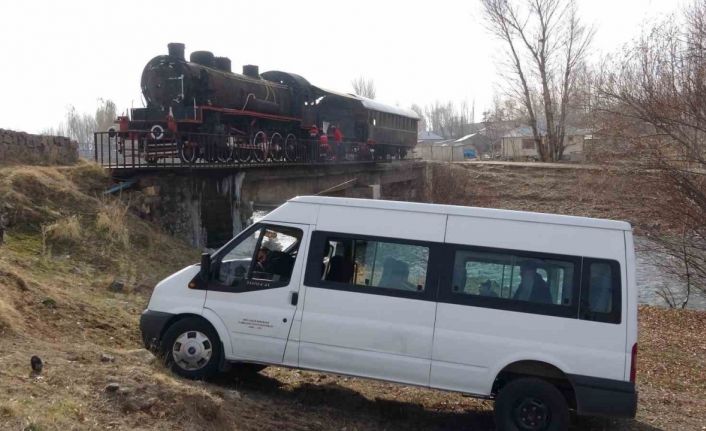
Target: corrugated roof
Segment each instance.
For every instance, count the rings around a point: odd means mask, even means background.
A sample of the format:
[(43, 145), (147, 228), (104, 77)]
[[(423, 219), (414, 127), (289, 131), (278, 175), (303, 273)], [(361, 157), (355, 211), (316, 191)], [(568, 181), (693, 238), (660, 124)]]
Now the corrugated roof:
[(476, 132), (464, 136), (456, 140), (455, 142), (461, 142), (471, 138), (472, 137), (480, 134), (480, 132)]
[(422, 141), (423, 140), (441, 140), (445, 139), (441, 136), (432, 131), (425, 131), (427, 130), (418, 133), (418, 140)]

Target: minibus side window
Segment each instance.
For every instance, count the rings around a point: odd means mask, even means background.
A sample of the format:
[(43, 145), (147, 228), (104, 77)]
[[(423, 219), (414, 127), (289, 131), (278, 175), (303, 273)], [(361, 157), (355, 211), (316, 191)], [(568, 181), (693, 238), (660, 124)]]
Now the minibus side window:
[(267, 227), (264, 232), (255, 256), (255, 260), (252, 265), (250, 273), (250, 278), (254, 280), (266, 280), (278, 282), (288, 282), (290, 279), (297, 253), (299, 244), (302, 234), (301, 230), (297, 229), (289, 229), (278, 227)]
[(217, 281), (226, 286), (236, 286), (241, 284), (246, 278), (252, 262), (252, 258), (257, 247), (263, 229), (257, 229), (250, 235), (228, 252), (222, 259), (218, 267), (216, 275)]
[(419, 245), (364, 239), (332, 236), (325, 238), (323, 258), (319, 274), (320, 280), (362, 287), (381, 288), (414, 292), (423, 292), (425, 288), (430, 248)]
[[(238, 289), (260, 287), (264, 288), (285, 285), (289, 282), (296, 258), (302, 235), (302, 230), (280, 226), (268, 226), (258, 228), (227, 252), (217, 264), (215, 279), (221, 286)], [(254, 284), (246, 280), (256, 280), (262, 282)]]
[(584, 278), (582, 283), (581, 292), (582, 299), (579, 313), (580, 319), (611, 323), (621, 323), (621, 294), (620, 271), (619, 263), (614, 261), (607, 261), (591, 259), (584, 259)]
[(505, 253), (458, 250), (455, 254), (452, 284), (452, 293), (458, 295), (467, 295), (551, 305), (571, 306), (573, 302), (575, 263), (571, 261)]

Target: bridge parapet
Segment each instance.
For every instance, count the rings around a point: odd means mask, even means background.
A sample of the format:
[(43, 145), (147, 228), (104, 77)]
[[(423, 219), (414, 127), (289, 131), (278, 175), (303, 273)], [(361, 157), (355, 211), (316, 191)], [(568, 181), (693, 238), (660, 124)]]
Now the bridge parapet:
[(392, 153), (388, 145), (369, 145), (348, 140), (337, 143), (321, 145), (318, 139), (300, 139), (289, 133), (285, 139), (276, 132), (270, 137), (261, 132), (251, 138), (237, 135), (196, 133), (178, 133), (160, 129), (151, 131), (140, 130), (99, 132), (94, 134), (94, 158), (97, 163), (109, 169), (116, 175), (127, 176), (136, 171), (225, 170), (250, 169), (277, 166), (307, 166), (332, 164), (379, 163), (389, 162), (400, 154)]

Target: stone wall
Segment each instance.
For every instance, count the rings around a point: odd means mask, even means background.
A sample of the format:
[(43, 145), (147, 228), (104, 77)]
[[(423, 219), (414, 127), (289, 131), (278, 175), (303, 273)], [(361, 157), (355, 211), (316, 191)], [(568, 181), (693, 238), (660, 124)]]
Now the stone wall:
[(0, 129), (0, 164), (58, 165), (67, 165), (76, 163), (78, 160), (78, 144), (65, 137), (36, 135), (8, 130)]

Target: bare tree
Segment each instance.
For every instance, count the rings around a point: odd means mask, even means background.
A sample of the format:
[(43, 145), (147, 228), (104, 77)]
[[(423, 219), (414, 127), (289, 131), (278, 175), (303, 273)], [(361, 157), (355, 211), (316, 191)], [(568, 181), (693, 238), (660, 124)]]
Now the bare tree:
[(567, 114), (575, 82), (575, 72), (583, 60), (595, 31), (584, 26), (579, 19), (575, 0), (480, 0), (484, 9), (486, 22), (490, 31), (506, 44), (508, 51), (510, 73), (508, 80), (510, 84), (509, 93), (522, 104), (541, 160), (546, 161), (560, 160), (563, 156)]
[(469, 105), (467, 101), (457, 104), (451, 101), (443, 102), (437, 101), (426, 106), (423, 113), (425, 120), (426, 126), (436, 133), (445, 138), (457, 138), (472, 132), (470, 126), (474, 120), (473, 105)]
[(653, 191), (659, 198), (655, 202), (666, 226), (659, 226), (647, 231), (671, 259), (665, 259), (663, 266), (666, 271), (679, 270), (680, 277), (685, 284), (687, 297), (684, 306), (693, 287), (706, 293), (706, 2), (700, 1), (685, 9), (682, 17), (671, 17), (647, 30), (642, 38), (619, 55), (601, 77), (599, 89), (599, 114), (604, 134), (614, 140), (626, 142), (631, 146), (629, 165), (650, 182)]
[(351, 81), (352, 86), (355, 94), (364, 97), (371, 99), (375, 99), (376, 93), (375, 85), (373, 80), (361, 76)]
[(115, 122), (117, 114), (117, 109), (115, 103), (110, 100), (105, 100), (101, 98), (97, 100), (98, 104), (94, 115), (86, 113), (79, 113), (74, 106), (68, 106), (64, 121), (60, 123), (57, 127), (46, 128), (41, 134), (59, 136), (65, 136), (75, 141), (79, 144), (79, 149), (84, 153), (92, 151), (94, 132), (105, 131)]
[(117, 108), (114, 102), (110, 100), (106, 100), (102, 99), (98, 99), (98, 106), (96, 110), (95, 117), (96, 125), (97, 129), (94, 131), (106, 131), (112, 126), (114, 126), (117, 116)]

